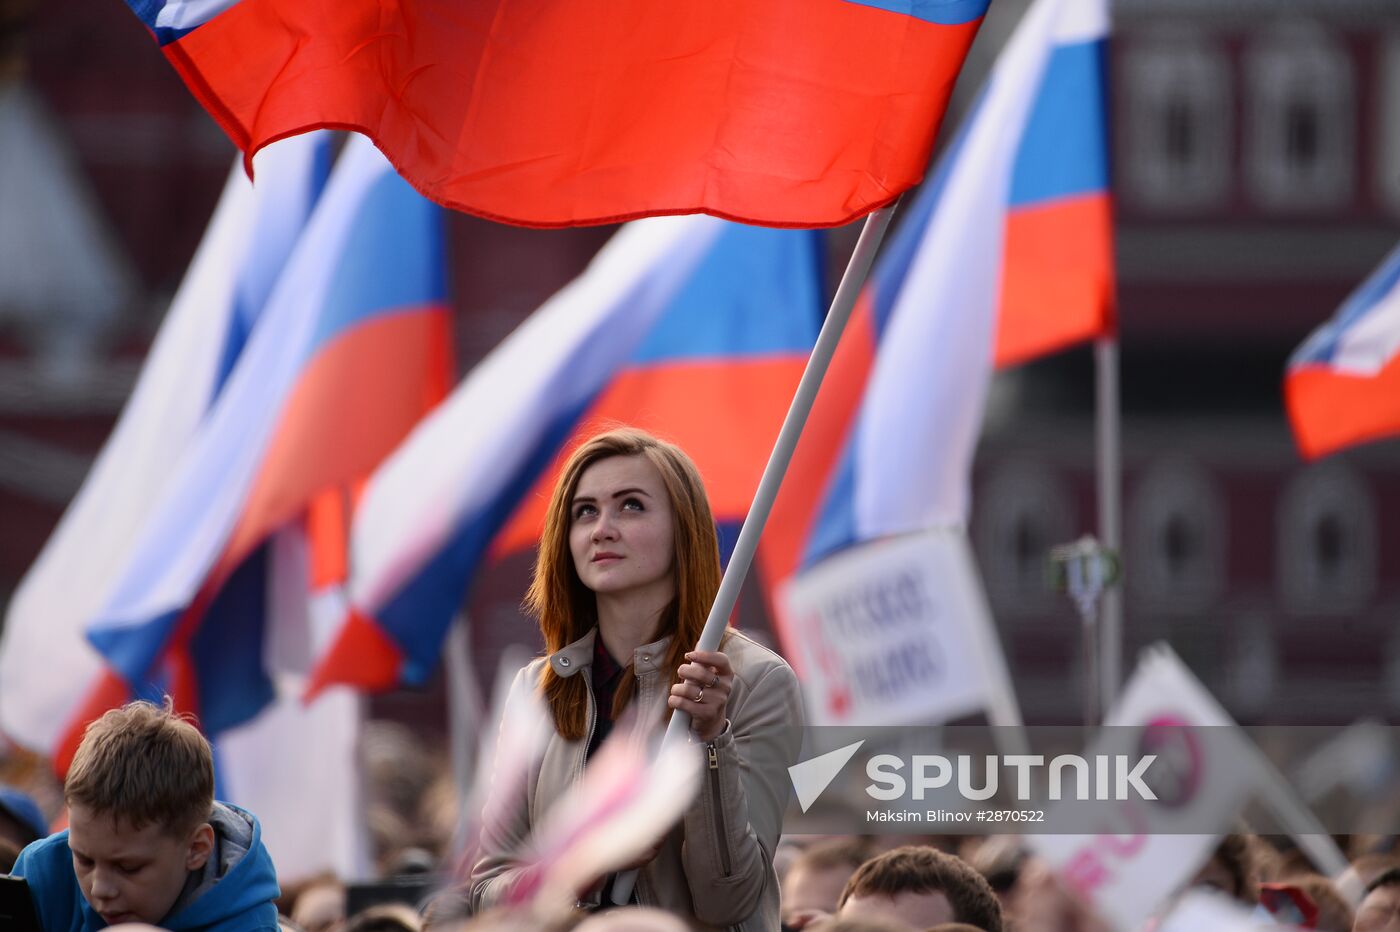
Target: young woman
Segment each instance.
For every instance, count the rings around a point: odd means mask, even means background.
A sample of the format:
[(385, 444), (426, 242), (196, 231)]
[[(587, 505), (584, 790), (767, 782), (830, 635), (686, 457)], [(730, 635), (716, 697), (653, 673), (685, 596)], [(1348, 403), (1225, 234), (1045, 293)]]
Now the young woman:
[[(566, 464), (551, 498), (527, 605), (538, 618), (548, 654), (523, 670), (516, 688), (539, 688), (556, 727), (538, 771), (532, 773), (525, 808), (515, 819), (487, 830), (469, 885), (474, 909), (488, 908), (520, 877), (512, 856), (537, 820), (575, 779), (622, 711), (631, 705), (658, 719), (679, 708), (690, 714), (693, 740), (704, 743), (707, 766), (702, 790), (684, 817), (642, 862), (633, 900), (670, 910), (704, 925), (749, 930), (778, 929), (779, 889), (772, 862), (789, 790), (787, 771), (800, 751), (801, 706), (796, 676), (780, 657), (730, 628), (716, 652), (693, 651), (721, 579), (715, 524), (697, 469), (680, 448), (627, 428), (597, 435), (579, 447)], [(582, 901), (593, 906), (603, 897), (606, 879)]]

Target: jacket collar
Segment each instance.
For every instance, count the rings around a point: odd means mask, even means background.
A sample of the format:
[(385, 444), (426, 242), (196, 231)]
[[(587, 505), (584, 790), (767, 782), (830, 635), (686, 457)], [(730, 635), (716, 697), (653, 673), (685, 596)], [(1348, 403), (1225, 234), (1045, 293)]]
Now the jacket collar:
[[(565, 678), (591, 666), (597, 629), (596, 625), (578, 639), (548, 656), (547, 660), (557, 676)], [(635, 649), (632, 661), (635, 674), (640, 677), (658, 671), (665, 658), (672, 636), (668, 635)]]

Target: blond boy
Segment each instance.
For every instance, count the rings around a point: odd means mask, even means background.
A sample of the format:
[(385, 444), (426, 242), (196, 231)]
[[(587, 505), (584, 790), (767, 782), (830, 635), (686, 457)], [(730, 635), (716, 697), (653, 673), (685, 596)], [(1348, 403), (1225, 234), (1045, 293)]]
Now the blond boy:
[(44, 930), (84, 932), (122, 923), (146, 922), (177, 932), (274, 932), (278, 929), (274, 900), (279, 894), (274, 868), (261, 842), (258, 821), (250, 814), (214, 800), (214, 773), (210, 746), (194, 726), (171, 711), (145, 702), (136, 702), (108, 712), (88, 726), (66, 778), (64, 791), (69, 810), (69, 829), (32, 844), (23, 851), (13, 873), (26, 877)]

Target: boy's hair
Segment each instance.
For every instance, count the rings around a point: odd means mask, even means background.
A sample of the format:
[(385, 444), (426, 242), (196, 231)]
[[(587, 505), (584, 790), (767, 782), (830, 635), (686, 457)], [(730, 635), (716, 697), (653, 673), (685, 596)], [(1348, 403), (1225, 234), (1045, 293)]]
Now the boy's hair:
[(66, 777), (63, 794), (70, 807), (76, 804), (138, 830), (154, 822), (169, 834), (182, 834), (210, 818), (214, 800), (214, 774), (211, 747), (193, 724), (176, 714), (168, 697), (162, 707), (141, 700), (109, 711), (88, 725)]

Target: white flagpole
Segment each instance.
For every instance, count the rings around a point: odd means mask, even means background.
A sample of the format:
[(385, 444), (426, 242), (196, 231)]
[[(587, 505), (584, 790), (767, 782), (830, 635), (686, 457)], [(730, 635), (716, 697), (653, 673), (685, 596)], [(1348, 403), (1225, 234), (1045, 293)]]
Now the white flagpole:
[[(758, 541), (773, 506), (774, 500), (841, 336), (867, 278), (875, 257), (898, 202), (869, 213), (823, 324), (742, 527), (696, 648), (707, 652), (717, 649), (756, 551)], [(663, 741), (668, 742), (683, 741), (690, 724), (690, 714), (678, 709), (672, 713)], [(613, 884), (613, 903), (624, 904), (630, 899), (637, 874), (635, 870), (619, 874)]]
[(485, 717), (482, 698), (473, 667), (467, 616), (459, 615), (450, 627), (444, 649), (444, 666), (446, 674), (451, 768), (460, 799), (465, 800), (470, 791), (477, 764), (476, 760), (480, 733)]
[[(1099, 535), (1102, 547), (1117, 557), (1121, 568), (1121, 537), (1122, 479), (1120, 430), (1121, 410), (1119, 391), (1119, 346), (1115, 335), (1098, 338), (1095, 347), (1096, 375), (1096, 414), (1097, 488)], [(1123, 577), (1120, 570), (1117, 580), (1104, 587), (1100, 603), (1098, 683), (1099, 715), (1100, 722), (1114, 701), (1122, 685), (1123, 615)]]

